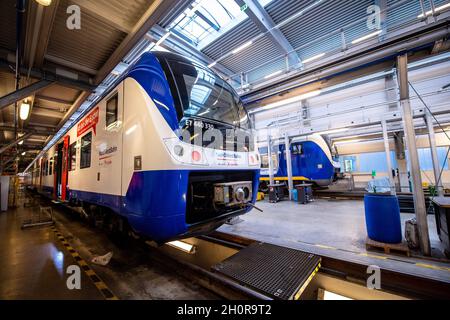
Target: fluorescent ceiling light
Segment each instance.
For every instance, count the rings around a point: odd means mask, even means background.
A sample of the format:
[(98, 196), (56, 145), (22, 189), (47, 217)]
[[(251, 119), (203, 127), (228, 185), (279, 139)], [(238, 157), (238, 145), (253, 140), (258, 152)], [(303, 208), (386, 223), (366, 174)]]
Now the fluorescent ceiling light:
[(28, 118), (30, 110), (30, 104), (26, 102), (22, 102), (22, 104), (20, 106), (20, 113), (19, 113), (21, 121), (22, 120), (26, 120)]
[(211, 68), (217, 64), (217, 62), (215, 61), (213, 62), (207, 66), (209, 67), (207, 68)]
[(362, 139), (350, 139), (348, 140), (342, 140), (336, 141), (333, 143), (337, 145), (342, 144), (355, 143), (363, 141)]
[[(437, 7), (436, 7), (434, 11), (436, 12), (434, 13), (439, 12), (445, 9), (450, 8), (450, 3), (448, 3), (441, 6)], [(425, 16), (431, 15), (433, 13), (432, 10), (428, 10), (430, 11), (425, 12)], [(423, 18), (424, 16), (423, 12), (422, 14), (417, 15), (418, 18)]]
[(278, 70), (278, 71), (272, 73), (265, 76), (264, 75), (264, 79), (267, 79), (282, 73), (282, 70)]
[(378, 30), (374, 32), (366, 35), (357, 39), (356, 39), (351, 42), (352, 44), (356, 44), (363, 41), (373, 37), (380, 34), (382, 31), (383, 30)]
[(167, 242), (166, 244), (170, 246), (185, 252), (191, 254), (195, 253), (195, 251), (196, 247), (194, 245), (181, 241), (176, 240), (176, 241)]
[(35, 1), (43, 6), (49, 6), (51, 4), (52, 0), (37, 0)]
[(330, 134), (344, 132), (349, 130), (349, 128), (341, 128), (337, 129), (332, 129), (318, 132), (318, 134)]
[(20, 145), (22, 145), (24, 142), (24, 140), (22, 140), (17, 143)]
[(303, 100), (320, 95), (322, 90), (318, 89), (320, 90), (315, 90), (304, 94), (283, 100), (272, 103), (262, 107), (257, 110), (258, 111), (262, 110), (266, 110), (285, 105), (295, 102)]
[(232, 54), (235, 54), (250, 46), (253, 42), (254, 41), (249, 41), (245, 43), (232, 51)]
[(25, 151), (20, 154), (23, 156), (27, 153)]
[(323, 53), (319, 54), (309, 58), (302, 61), (303, 63), (307, 63), (318, 59), (324, 56), (325, 54), (326, 53)]

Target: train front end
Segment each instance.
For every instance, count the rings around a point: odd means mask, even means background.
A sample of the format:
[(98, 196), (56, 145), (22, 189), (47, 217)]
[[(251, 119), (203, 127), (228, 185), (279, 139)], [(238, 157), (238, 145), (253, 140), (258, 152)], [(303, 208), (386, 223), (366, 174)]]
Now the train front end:
[[(143, 178), (143, 174), (136, 173), (131, 180), (126, 199), (147, 197), (138, 215), (130, 213), (129, 220), (132, 227), (140, 233), (160, 243), (171, 240), (206, 234), (216, 229), (227, 220), (250, 211), (255, 203), (259, 180), (260, 157), (255, 145), (255, 141), (250, 120), (238, 96), (231, 86), (211, 70), (175, 54), (156, 52), (145, 55), (130, 76), (142, 83), (159, 73), (163, 73), (170, 96), (161, 101), (163, 97), (156, 95), (164, 90), (154, 84), (145, 89), (153, 104), (149, 110), (152, 115), (153, 127), (148, 129), (147, 133), (154, 149), (155, 160), (158, 159), (158, 166), (148, 174), (153, 177)], [(152, 72), (143, 77), (142, 70), (151, 68)], [(129, 200), (128, 209), (134, 205)]]

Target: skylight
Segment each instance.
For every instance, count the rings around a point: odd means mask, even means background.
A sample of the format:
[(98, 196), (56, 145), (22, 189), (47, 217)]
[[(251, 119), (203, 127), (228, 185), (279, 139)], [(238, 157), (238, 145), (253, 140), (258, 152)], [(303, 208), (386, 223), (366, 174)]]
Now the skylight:
[(230, 26), (240, 22), (248, 16), (244, 13), (234, 0), (195, 0), (170, 26), (171, 31), (197, 47), (202, 47), (213, 41), (218, 37), (228, 30)]

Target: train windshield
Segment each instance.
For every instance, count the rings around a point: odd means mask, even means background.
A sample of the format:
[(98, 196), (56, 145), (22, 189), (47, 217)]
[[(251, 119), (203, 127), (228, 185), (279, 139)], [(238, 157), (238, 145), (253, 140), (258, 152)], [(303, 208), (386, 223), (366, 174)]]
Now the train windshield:
[(180, 110), (179, 115), (186, 118), (193, 117), (198, 117), (228, 124), (245, 130), (250, 128), (249, 120), (246, 112), (238, 96), (227, 82), (226, 82), (209, 70), (197, 65), (174, 60), (167, 60), (178, 91), (178, 97), (180, 101)]

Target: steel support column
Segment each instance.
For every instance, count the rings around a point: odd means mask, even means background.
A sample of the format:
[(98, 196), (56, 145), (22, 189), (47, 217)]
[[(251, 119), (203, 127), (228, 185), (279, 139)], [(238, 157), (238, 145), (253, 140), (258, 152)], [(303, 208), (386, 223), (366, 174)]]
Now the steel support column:
[(290, 146), (290, 140), (288, 134), (285, 133), (285, 140), (286, 160), (286, 164), (288, 179), (289, 199), (292, 200), (293, 198), (292, 193), (293, 187), (294, 189), (293, 183), (292, 166), (292, 162)]
[(435, 180), (435, 184), (438, 196), (444, 196), (444, 191), (441, 179), (440, 178), (440, 169), (436, 146), (435, 135), (432, 116), (429, 110), (426, 110), (425, 119), (428, 131), (429, 144), (432, 158), (434, 176)]
[(271, 138), (269, 130), (268, 129), (267, 138), (268, 156), (269, 174), (269, 180), (271, 185), (274, 184), (273, 164), (272, 155), (272, 145)]
[(382, 124), (383, 137), (386, 156), (387, 167), (388, 171), (388, 175), (390, 186), (390, 191), (392, 195), (396, 195), (395, 186), (395, 182), (393, 178), (392, 171), (392, 165), (390, 151), (389, 136), (388, 138), (387, 124), (386, 120), (382, 120), (381, 124)]
[(418, 226), (421, 249), (424, 255), (429, 256), (431, 252), (426, 209), (424, 194), (422, 187), (422, 182), (418, 156), (414, 126), (412, 111), (409, 98), (409, 89), (407, 69), (407, 54), (402, 55), (397, 57), (397, 69), (400, 93), (400, 102), (403, 113), (403, 123), (409, 157), (411, 176), (412, 178), (415, 213)]

